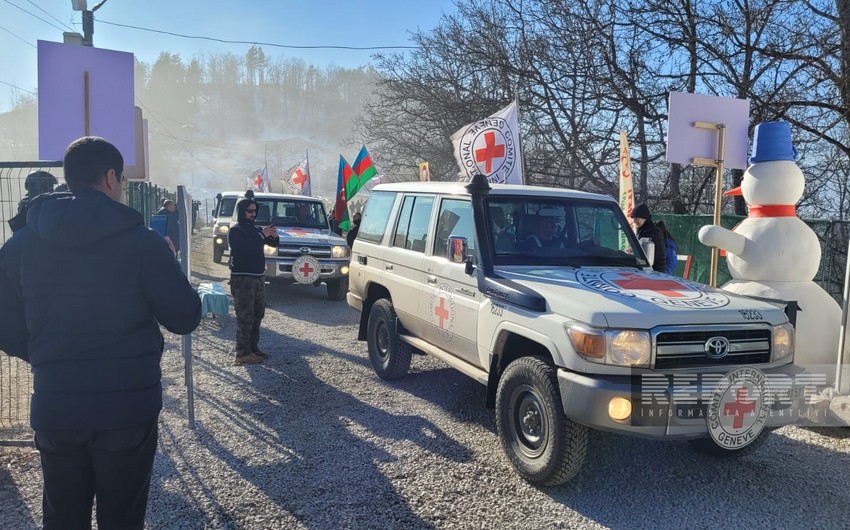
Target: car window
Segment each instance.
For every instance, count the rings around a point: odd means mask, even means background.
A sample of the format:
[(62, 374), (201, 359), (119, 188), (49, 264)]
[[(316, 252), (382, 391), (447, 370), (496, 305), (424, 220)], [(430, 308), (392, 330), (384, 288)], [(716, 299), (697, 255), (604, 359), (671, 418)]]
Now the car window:
[(364, 240), (376, 243), (380, 243), (388, 226), (390, 225), (390, 217), (395, 201), (396, 193), (392, 192), (372, 192), (371, 196), (366, 204), (362, 217), (359, 231), (358, 232), (358, 240)]
[(444, 199), (441, 204), (436, 230), (435, 246), (434, 255), (445, 257), (448, 247), (448, 240), (450, 236), (460, 236), (466, 238), (470, 254), (475, 250), (475, 236), (471, 204), (468, 200)]
[(217, 217), (221, 218), (232, 217), (237, 200), (237, 197), (223, 197), (220, 202), (217, 214)]
[(430, 196), (407, 196), (404, 200), (392, 242), (393, 246), (424, 253), (426, 246), (426, 242), (434, 198)]

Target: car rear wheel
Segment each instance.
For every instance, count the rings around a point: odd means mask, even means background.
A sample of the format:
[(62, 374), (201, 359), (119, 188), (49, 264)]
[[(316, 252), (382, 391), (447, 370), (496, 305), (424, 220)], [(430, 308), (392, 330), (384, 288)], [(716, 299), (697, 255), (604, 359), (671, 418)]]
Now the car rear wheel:
[(504, 451), (515, 470), (526, 480), (535, 485), (548, 486), (561, 484), (570, 480), (579, 472), (586, 458), (588, 428), (567, 418), (564, 414), (555, 371), (551, 363), (541, 357), (523, 357), (512, 362), (501, 376), (496, 397), (497, 428)]
[(377, 375), (383, 379), (388, 380), (400, 379), (407, 374), (411, 361), (412, 347), (400, 339), (397, 329), (398, 322), (391, 300), (381, 299), (374, 303), (370, 311), (367, 330), (367, 342), (370, 361)]

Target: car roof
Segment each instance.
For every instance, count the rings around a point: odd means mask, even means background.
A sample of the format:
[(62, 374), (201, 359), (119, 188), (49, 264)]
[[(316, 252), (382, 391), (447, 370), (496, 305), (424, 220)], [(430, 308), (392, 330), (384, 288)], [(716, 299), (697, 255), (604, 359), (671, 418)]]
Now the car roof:
[[(267, 198), (278, 199), (289, 199), (309, 201), (322, 202), (322, 198), (299, 195), (258, 192), (254, 192), (254, 198), (257, 199)], [(226, 192), (221, 192), (222, 199), (226, 197), (230, 198), (234, 197), (238, 198), (242, 198), (246, 195), (244, 191), (230, 191)]]
[[(489, 195), (520, 195), (559, 198), (589, 199), (616, 202), (614, 198), (606, 195), (562, 188), (522, 185), (490, 184), (490, 189)], [(448, 195), (470, 195), (466, 188), (467, 182), (417, 182), (406, 182), (379, 184), (373, 188), (372, 192), (385, 191), (411, 193), (432, 193)]]

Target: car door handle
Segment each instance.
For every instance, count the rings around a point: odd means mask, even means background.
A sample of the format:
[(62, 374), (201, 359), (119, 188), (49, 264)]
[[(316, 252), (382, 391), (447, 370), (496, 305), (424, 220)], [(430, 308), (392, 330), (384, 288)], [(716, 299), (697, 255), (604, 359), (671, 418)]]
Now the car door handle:
[(385, 270), (393, 270), (393, 268), (394, 268), (392, 264), (386, 264), (385, 266)]
[(436, 284), (437, 282), (437, 277), (434, 275), (428, 275), (427, 278), (427, 283), (432, 284)]
[(367, 256), (363, 255), (358, 255), (357, 260), (359, 264), (366, 265), (367, 263)]

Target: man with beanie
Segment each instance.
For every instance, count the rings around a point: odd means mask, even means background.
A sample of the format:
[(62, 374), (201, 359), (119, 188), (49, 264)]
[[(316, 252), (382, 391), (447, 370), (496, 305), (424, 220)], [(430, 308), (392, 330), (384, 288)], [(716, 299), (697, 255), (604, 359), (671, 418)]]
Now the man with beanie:
[(637, 235), (639, 239), (644, 238), (649, 238), (654, 244), (654, 253), (653, 270), (661, 272), (666, 272), (666, 246), (663, 234), (651, 219), (651, 213), (646, 203), (640, 203), (634, 207), (630, 216), (634, 219), (637, 230)]
[(26, 223), (0, 250), (0, 350), (29, 362), (34, 377), (30, 419), (41, 460), (43, 475), (43, 528), (91, 528), (92, 507), (96, 498), (98, 528), (143, 529), (158, 433), (158, 418), (162, 406), (161, 363), (164, 341), (159, 325), (176, 334), (190, 334), (201, 320), (201, 302), (162, 237), (144, 226), (142, 214), (121, 203), (123, 158), (117, 148), (101, 137), (83, 137), (70, 144), (64, 156), (64, 175), (72, 193), (52, 193), (35, 196), (27, 207)]
[(237, 320), (236, 355), (234, 362), (236, 366), (261, 363), (269, 355), (259, 349), (259, 332), (265, 309), (265, 262), (264, 245), (278, 247), (279, 237), (273, 224), (262, 228), (255, 226), (255, 221), (257, 214), (257, 204), (252, 195), (240, 200), (236, 206), (238, 223), (229, 230), (228, 237), (230, 252), (231, 288)]

